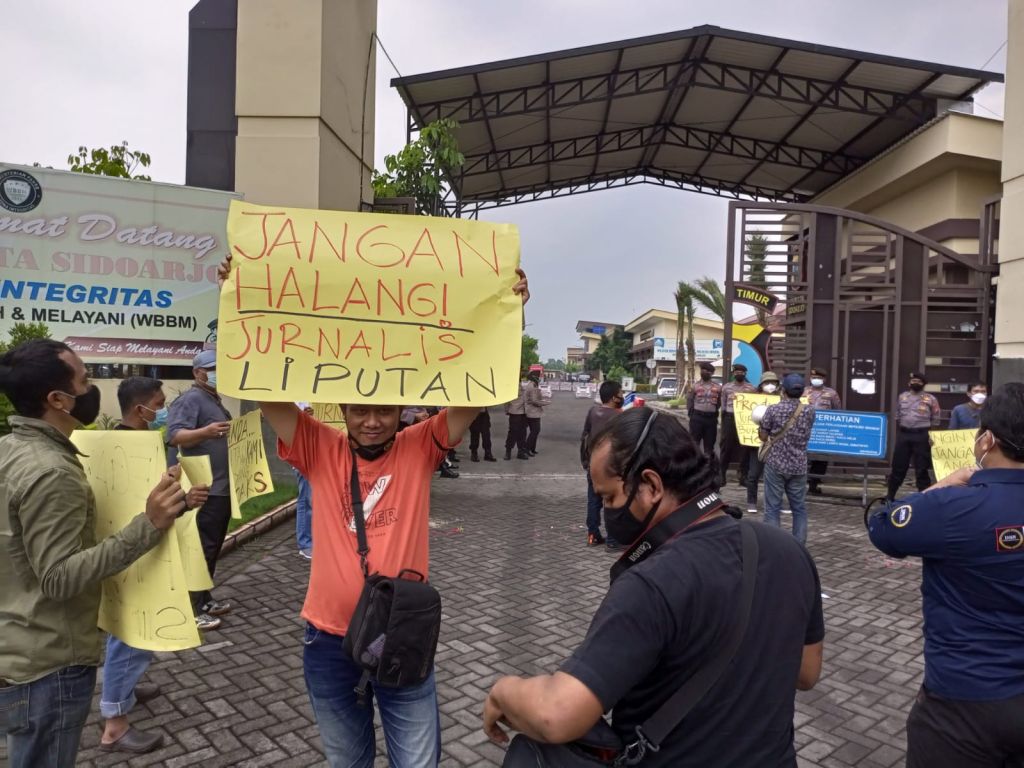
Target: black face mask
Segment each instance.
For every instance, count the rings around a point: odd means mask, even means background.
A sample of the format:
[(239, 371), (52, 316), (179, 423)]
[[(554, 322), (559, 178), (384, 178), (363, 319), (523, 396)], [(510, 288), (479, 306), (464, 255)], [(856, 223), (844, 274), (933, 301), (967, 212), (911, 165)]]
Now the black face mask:
[(912, 383), (909, 385), (911, 390), (915, 392), (919, 392), (923, 390), (924, 386), (923, 384), (916, 383)]
[(701, 371), (700, 376), (701, 380), (706, 382), (711, 380), (712, 376), (711, 372), (705, 371)]
[(736, 382), (741, 383), (745, 381), (746, 379), (746, 375), (744, 374), (736, 374), (735, 373), (734, 378)]
[(660, 500), (652, 508), (643, 521), (638, 520), (630, 513), (630, 506), (636, 495), (640, 484), (630, 493), (625, 504), (619, 507), (603, 507), (602, 511), (608, 535), (623, 544), (629, 544), (637, 540), (645, 531), (656, 513)]
[(364, 446), (353, 442), (355, 453), (361, 458), (367, 461), (374, 461), (382, 457), (392, 446), (394, 440), (390, 440), (385, 443), (377, 445)]
[(101, 393), (97, 386), (92, 384), (86, 392), (80, 395), (74, 396), (75, 402), (73, 408), (68, 412), (70, 416), (78, 421), (85, 426), (93, 424), (96, 420), (100, 411), (100, 399)]

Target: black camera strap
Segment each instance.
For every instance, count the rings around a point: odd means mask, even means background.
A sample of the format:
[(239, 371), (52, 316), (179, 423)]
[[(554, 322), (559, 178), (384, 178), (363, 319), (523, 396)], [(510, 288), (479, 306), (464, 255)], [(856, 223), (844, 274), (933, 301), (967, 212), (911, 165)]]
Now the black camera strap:
[(611, 568), (610, 578), (612, 582), (629, 568), (645, 560), (659, 547), (694, 524), (725, 506), (718, 492), (712, 490), (692, 498), (659, 523), (651, 528), (629, 547)]
[(634, 766), (640, 764), (647, 753), (657, 752), (663, 742), (719, 680), (739, 649), (748, 627), (756, 584), (759, 555), (759, 547), (754, 527), (751, 522), (740, 520), (739, 525), (742, 542), (741, 546), (742, 570), (738, 618), (722, 643), (717, 646), (717, 653), (705, 664), (649, 718), (635, 729), (636, 739), (625, 747), (613, 764), (617, 766)]
[(352, 512), (357, 536), (357, 550), (364, 579), (368, 577), (368, 567), (367, 558), (369, 550), (363, 514), (363, 508), (357, 464), (357, 454), (353, 448), (351, 455), (352, 463), (350, 486)]

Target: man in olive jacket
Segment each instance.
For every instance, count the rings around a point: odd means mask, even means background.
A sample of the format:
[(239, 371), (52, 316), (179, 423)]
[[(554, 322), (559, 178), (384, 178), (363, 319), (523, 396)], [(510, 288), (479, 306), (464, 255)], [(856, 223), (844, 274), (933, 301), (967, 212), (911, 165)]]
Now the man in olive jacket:
[(10, 399), (18, 415), (8, 418), (13, 433), (0, 439), (0, 715), (11, 768), (69, 768), (74, 765), (82, 731), (90, 709), (103, 638), (97, 626), (102, 580), (123, 570), (155, 546), (184, 507), (184, 495), (177, 480), (179, 469), (166, 472), (148, 497), (146, 508), (119, 532), (99, 542), (95, 541), (95, 499), (70, 438), (72, 431), (94, 421), (99, 411), (99, 390), (90, 383), (82, 360), (65, 344), (47, 339), (23, 343), (0, 357), (0, 390)]

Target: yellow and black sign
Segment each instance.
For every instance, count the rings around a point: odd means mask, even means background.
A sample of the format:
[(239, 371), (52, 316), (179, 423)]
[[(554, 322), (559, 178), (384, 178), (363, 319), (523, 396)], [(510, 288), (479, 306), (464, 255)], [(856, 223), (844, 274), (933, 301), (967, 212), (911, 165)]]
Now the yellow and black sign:
[(738, 283), (734, 285), (734, 301), (747, 304), (766, 310), (764, 311), (770, 312), (774, 311), (779, 299), (774, 295), (759, 287), (746, 284)]

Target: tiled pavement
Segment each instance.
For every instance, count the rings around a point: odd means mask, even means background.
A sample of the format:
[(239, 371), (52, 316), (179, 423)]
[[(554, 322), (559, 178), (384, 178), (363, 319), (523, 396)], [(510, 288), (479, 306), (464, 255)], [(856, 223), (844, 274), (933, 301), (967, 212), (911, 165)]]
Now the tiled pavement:
[[(559, 393), (544, 420), (539, 459), (471, 465), (464, 447), (461, 480), (434, 480), (431, 578), (443, 593), (445, 616), (437, 663), (444, 766), (495, 765), (503, 754), (480, 731), (479, 713), (487, 689), (499, 674), (529, 674), (553, 670), (581, 638), (606, 587), (610, 553), (584, 547), (584, 483), (577, 464), (577, 439), (587, 403)], [(307, 766), (324, 764), (302, 678), (299, 611), (309, 567), (296, 553), (292, 532), (285, 526), (241, 548), (222, 561), (219, 595), (235, 601), (236, 609), (199, 650), (159, 657), (148, 677), (164, 686), (165, 695), (138, 709), (132, 719), (136, 727), (163, 731), (168, 745), (151, 755), (129, 759), (99, 752), (97, 716), (86, 727), (80, 766)], [(827, 627), (824, 675), (815, 689), (798, 695), (796, 737), (800, 766), (879, 768), (903, 764), (904, 723), (922, 672), (919, 601), (919, 563), (888, 560), (867, 545), (856, 505), (812, 503), (810, 546), (822, 575)], [(493, 409), (496, 436), (505, 437), (500, 409)], [(739, 501), (735, 484), (726, 494)]]

